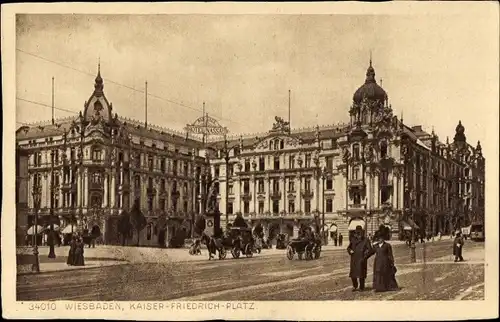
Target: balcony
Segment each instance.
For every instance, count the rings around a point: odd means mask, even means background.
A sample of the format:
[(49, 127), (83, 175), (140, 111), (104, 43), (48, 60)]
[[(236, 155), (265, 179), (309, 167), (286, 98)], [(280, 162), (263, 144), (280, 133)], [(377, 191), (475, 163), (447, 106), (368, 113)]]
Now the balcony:
[(98, 191), (103, 191), (104, 189), (103, 184), (101, 183), (97, 183), (91, 182), (89, 185), (89, 190)]
[(270, 194), (270, 198), (274, 200), (278, 200), (281, 199), (281, 191), (272, 191)]
[(360, 203), (352, 203), (354, 204), (349, 204), (348, 213), (350, 215), (356, 216), (357, 215), (364, 214), (366, 211), (366, 204)]
[(350, 179), (352, 180), (348, 180), (348, 184), (349, 188), (363, 188), (365, 185), (364, 180), (360, 179)]
[(302, 189), (301, 194), (304, 199), (312, 199), (314, 195), (313, 191), (309, 190), (303, 190)]

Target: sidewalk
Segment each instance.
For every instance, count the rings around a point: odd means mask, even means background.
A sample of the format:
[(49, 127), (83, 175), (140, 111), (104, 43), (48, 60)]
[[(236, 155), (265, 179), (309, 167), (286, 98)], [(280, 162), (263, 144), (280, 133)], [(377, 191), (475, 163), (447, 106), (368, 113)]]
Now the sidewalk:
[[(207, 253), (206, 248), (202, 248), (202, 255), (195, 256), (189, 255), (188, 249), (184, 248), (175, 249), (171, 249), (148, 247), (99, 245), (94, 248), (84, 248), (85, 262), (85, 266), (67, 266), (66, 261), (69, 250), (69, 246), (55, 247), (56, 259), (48, 259), (49, 247), (43, 246), (39, 247), (39, 259), (41, 272), (48, 272), (87, 269), (115, 265), (146, 263), (190, 262), (207, 261)], [(263, 249), (260, 254), (254, 254), (255, 257), (284, 256), (286, 249)], [(27, 258), (33, 255), (33, 249), (30, 247), (18, 247), (17, 252), (18, 256), (22, 256)], [(322, 251), (344, 250), (349, 244), (343, 244), (342, 246), (326, 245), (322, 246)], [(31, 273), (31, 264), (25, 264), (23, 265), (17, 265), (18, 270), (18, 274), (24, 274)], [(405, 241), (388, 241), (393, 245), (404, 245)], [(451, 239), (442, 237), (442, 241), (448, 241)], [(231, 254), (227, 253), (228, 258), (231, 258)]]

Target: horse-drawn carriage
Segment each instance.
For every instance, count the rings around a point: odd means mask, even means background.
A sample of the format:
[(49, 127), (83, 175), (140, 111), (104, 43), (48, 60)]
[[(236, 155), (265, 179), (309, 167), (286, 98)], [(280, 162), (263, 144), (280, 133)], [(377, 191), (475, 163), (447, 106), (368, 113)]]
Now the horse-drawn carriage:
[(231, 253), (234, 258), (239, 258), (241, 254), (245, 255), (247, 257), (252, 257), (253, 255), (255, 242), (252, 234), (252, 230), (249, 228), (236, 227), (232, 227), (230, 235), (231, 235), (233, 240), (232, 244)]
[(295, 254), (298, 254), (299, 261), (300, 259), (301, 261), (305, 254), (305, 260), (319, 259), (321, 252), (321, 240), (318, 238), (311, 239), (303, 238), (299, 238), (297, 239), (292, 239), (288, 244), (286, 252), (289, 260), (293, 259)]
[(252, 257), (254, 249), (254, 241), (251, 230), (250, 228), (232, 227), (225, 235), (220, 238), (205, 236), (207, 235), (202, 236), (203, 243), (207, 245), (207, 249), (209, 254), (209, 259), (218, 252), (219, 254), (219, 259), (225, 259), (228, 251), (231, 252), (233, 258), (239, 258), (242, 254), (248, 257)]

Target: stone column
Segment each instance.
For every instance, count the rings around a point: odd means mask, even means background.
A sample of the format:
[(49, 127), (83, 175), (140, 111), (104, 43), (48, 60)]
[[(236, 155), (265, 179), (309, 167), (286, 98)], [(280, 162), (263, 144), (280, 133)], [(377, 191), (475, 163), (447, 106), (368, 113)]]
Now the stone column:
[(374, 201), (375, 201), (373, 205), (374, 207), (372, 208), (380, 208), (380, 198), (379, 179), (379, 173), (375, 173), (374, 176)]
[(266, 176), (264, 180), (265, 198), (266, 198), (265, 201), (266, 201), (264, 205), (264, 212), (269, 211), (271, 211), (270, 190), (270, 180), (268, 176)]
[(255, 178), (252, 174), (252, 176), (250, 180), (250, 197), (251, 195), (250, 205), (249, 209), (251, 213), (253, 212), (257, 212), (255, 208), (256, 199), (255, 186)]
[(82, 190), (84, 195), (83, 196), (83, 207), (88, 207), (88, 192), (87, 194), (88, 188), (88, 169), (84, 169), (83, 186), (84, 184), (83, 190)]
[(239, 177), (237, 177), (236, 180), (233, 181), (235, 185), (233, 188), (234, 192), (235, 199), (234, 208), (234, 213), (239, 212), (241, 212), (241, 192), (242, 188), (241, 185), (241, 181)]
[(283, 175), (280, 177), (281, 189), (280, 188), (282, 195), (280, 201), (281, 205), (280, 206), (280, 212), (284, 210), (286, 211), (288, 210), (287, 208), (286, 199), (287, 201), (286, 192), (286, 179), (284, 175)]
[(82, 181), (83, 175), (81, 169), (78, 169), (77, 172), (77, 206), (80, 207), (82, 206), (82, 190), (83, 186)]
[(116, 195), (116, 170), (113, 168), (111, 171), (111, 185), (109, 188), (111, 191), (110, 196), (110, 203), (109, 207), (115, 208), (117, 206), (116, 201), (117, 196)]
[(108, 174), (107, 170), (104, 174), (104, 193), (102, 201), (102, 207), (104, 208), (108, 207), (108, 201), (107, 203), (108, 198), (108, 194), (111, 192), (108, 189)]
[(291, 179), (295, 181), (295, 183), (294, 185), (296, 193), (295, 198), (295, 212), (297, 213), (301, 208), (300, 201), (301, 203), (301, 195), (300, 197), (301, 191), (300, 178), (297, 174), (296, 178)]

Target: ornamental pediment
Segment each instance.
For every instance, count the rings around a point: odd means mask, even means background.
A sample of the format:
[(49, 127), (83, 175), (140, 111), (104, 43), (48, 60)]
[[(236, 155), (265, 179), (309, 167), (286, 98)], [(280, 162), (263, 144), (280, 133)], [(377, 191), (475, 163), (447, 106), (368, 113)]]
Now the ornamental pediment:
[(291, 149), (295, 149), (303, 143), (299, 139), (285, 134), (274, 134), (265, 138), (260, 141), (255, 145), (255, 149), (259, 151), (275, 151)]

